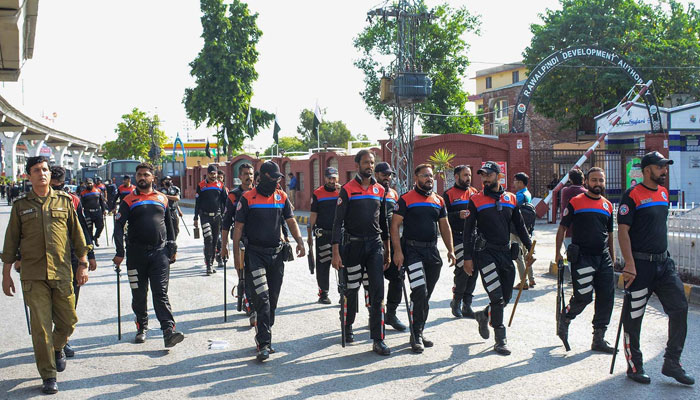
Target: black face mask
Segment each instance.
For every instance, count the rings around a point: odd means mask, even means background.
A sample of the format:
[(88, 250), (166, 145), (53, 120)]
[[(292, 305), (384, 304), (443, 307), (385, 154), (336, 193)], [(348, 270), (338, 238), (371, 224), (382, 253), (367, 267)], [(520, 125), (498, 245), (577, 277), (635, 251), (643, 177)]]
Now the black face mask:
[(484, 190), (484, 194), (498, 201), (503, 193), (504, 193), (504, 191), (503, 187), (499, 187), (497, 183), (495, 186), (499, 190), (493, 190), (489, 187), (485, 187)]
[(327, 191), (332, 192), (336, 190), (336, 186), (333, 184), (325, 184), (324, 187)]
[(170, 187), (171, 186), (171, 182), (168, 181), (164, 183), (165, 188), (166, 187)]
[(56, 191), (61, 190), (63, 190), (64, 186), (64, 185), (60, 184), (62, 185), (57, 185), (53, 186), (52, 184), (51, 188)]
[(277, 186), (277, 180), (269, 178), (266, 176), (261, 176), (260, 181), (256, 188), (259, 193), (266, 197), (271, 195), (276, 190)]

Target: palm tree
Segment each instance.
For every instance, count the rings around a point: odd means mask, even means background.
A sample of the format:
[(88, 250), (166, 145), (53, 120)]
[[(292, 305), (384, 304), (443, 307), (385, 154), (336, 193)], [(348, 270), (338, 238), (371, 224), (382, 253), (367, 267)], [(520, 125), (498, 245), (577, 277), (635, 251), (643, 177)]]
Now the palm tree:
[(452, 168), (451, 163), (455, 156), (456, 155), (451, 153), (446, 149), (443, 148), (435, 150), (434, 154), (429, 157), (429, 162), (433, 165), (436, 175), (442, 178), (443, 182), (447, 182), (446, 181), (445, 173)]

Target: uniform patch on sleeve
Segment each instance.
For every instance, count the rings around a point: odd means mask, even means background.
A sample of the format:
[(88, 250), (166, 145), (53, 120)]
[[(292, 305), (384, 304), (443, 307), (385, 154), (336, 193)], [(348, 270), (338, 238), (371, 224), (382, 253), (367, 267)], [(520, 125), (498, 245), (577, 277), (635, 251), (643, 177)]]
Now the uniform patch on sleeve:
[(567, 216), (569, 214), (569, 210), (568, 207), (564, 209), (563, 216)]
[(625, 204), (624, 204), (619, 207), (619, 214), (625, 216), (623, 215), (627, 215), (629, 212), (629, 207)]
[(115, 217), (117, 220), (121, 218), (121, 214), (119, 213), (120, 212), (116, 213)]
[(470, 210), (466, 210), (465, 216), (467, 219), (470, 215)]
[(236, 210), (240, 210), (242, 208), (242, 204), (243, 203), (239, 202), (237, 204)]
[(337, 201), (337, 205), (341, 205), (342, 203), (342, 198), (340, 197), (338, 197)]

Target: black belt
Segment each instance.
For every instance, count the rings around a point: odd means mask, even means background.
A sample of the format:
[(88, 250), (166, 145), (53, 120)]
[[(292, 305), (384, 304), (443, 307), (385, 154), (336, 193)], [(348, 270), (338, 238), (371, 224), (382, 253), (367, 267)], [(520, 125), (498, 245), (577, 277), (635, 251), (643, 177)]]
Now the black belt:
[(509, 244), (503, 245), (497, 245), (486, 242), (485, 248), (500, 251), (510, 251), (510, 246)]
[(661, 262), (665, 261), (669, 257), (667, 252), (656, 254), (652, 253), (636, 252), (633, 251), (632, 253), (634, 260), (640, 260), (654, 262)]
[(357, 236), (347, 235), (347, 240), (351, 242), (360, 242), (371, 241), (375, 240), (379, 237), (378, 233), (377, 235), (366, 236), (362, 237), (363, 236)]
[(424, 242), (412, 240), (405, 240), (405, 244), (414, 247), (427, 248), (431, 248), (436, 246), (438, 241)]
[(219, 215), (219, 213), (217, 212), (210, 213), (208, 212), (199, 212), (203, 215), (209, 216), (211, 217)]
[(146, 245), (141, 243), (135, 242), (127, 242), (127, 246), (130, 248), (136, 248), (148, 251), (157, 250), (165, 247), (165, 242), (161, 242), (160, 244), (156, 245)]
[(327, 235), (332, 235), (332, 230), (328, 230), (319, 228), (315, 228), (313, 231), (314, 235), (319, 238), (324, 236)]
[(91, 212), (96, 212), (100, 211), (99, 207), (98, 209), (89, 209), (86, 211)]
[(266, 247), (249, 244), (246, 245), (246, 250), (253, 250), (253, 251), (265, 254), (274, 255), (279, 253), (283, 249), (284, 245), (282, 244), (276, 247)]

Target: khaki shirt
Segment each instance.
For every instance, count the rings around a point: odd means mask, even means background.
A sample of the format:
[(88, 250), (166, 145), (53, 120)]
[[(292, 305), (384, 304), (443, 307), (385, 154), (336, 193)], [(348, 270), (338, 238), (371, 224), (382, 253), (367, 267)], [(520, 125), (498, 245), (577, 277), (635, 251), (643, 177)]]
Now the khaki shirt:
[(15, 201), (12, 208), (5, 236), (2, 258), (3, 263), (14, 263), (18, 259), (17, 254), (19, 249), (22, 262), (20, 280), (55, 280), (72, 281), (71, 254), (71, 243), (78, 258), (85, 256), (90, 249), (86, 242), (69, 194), (51, 189), (48, 195), (44, 201), (33, 191)]

